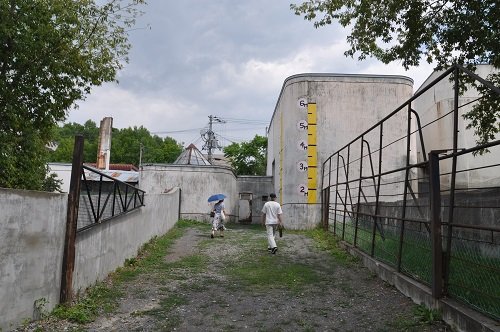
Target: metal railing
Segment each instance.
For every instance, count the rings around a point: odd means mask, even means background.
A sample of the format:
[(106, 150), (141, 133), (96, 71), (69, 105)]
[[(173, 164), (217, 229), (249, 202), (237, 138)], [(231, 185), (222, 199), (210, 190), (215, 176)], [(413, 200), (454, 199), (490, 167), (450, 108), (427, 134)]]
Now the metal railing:
[(144, 191), (134, 186), (116, 179), (103, 173), (96, 169), (83, 165), (81, 180), (80, 199), (78, 212), (77, 233), (118, 216), (144, 206)]
[[(419, 281), (430, 286), (434, 297), (450, 296), (495, 319), (500, 319), (500, 140), (478, 146), (468, 147), (467, 129), (459, 127), (459, 117), (478, 100), (459, 102), (459, 76), (467, 74), (500, 96), (500, 89), (460, 66), (453, 66), (431, 82), (400, 107), (328, 158), (323, 164), (322, 191), (323, 225), (337, 236), (378, 260)], [(445, 101), (450, 108), (449, 112), (439, 104), (430, 110), (424, 122), (412, 108), (414, 101), (450, 75), (454, 76), (453, 97)], [(397, 123), (406, 122), (405, 132), (398, 138), (392, 134)], [(477, 152), (487, 149), (491, 152), (482, 155)]]

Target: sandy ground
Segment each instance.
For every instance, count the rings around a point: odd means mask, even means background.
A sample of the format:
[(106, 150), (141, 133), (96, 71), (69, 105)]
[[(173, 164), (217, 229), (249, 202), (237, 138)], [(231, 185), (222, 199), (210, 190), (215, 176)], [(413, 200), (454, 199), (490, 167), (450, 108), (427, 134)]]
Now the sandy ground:
[[(316, 248), (312, 240), (304, 235), (287, 233), (278, 240), (279, 252), (275, 255), (269, 254), (266, 249), (265, 231), (252, 230), (239, 225), (229, 225), (224, 238), (218, 237), (211, 239), (209, 234), (198, 227), (186, 228), (185, 232), (165, 254), (165, 260), (172, 268), (144, 275), (122, 285), (123, 293), (118, 310), (111, 315), (104, 314), (91, 323), (85, 325), (63, 322), (27, 327), (26, 331), (49, 331), (53, 330), (78, 331), (324, 331), (452, 331), (443, 322), (432, 325), (412, 325), (415, 319), (414, 310), (416, 305), (391, 286), (380, 280), (357, 262), (347, 265), (338, 263), (333, 256)], [(281, 273), (287, 273), (287, 266), (301, 266), (318, 276), (315, 282), (296, 288), (285, 287), (271, 280), (261, 285), (250, 285), (228, 272), (233, 268), (242, 266), (269, 259), (277, 266), (285, 267)], [(208, 263), (201, 269), (187, 268), (182, 262), (191, 257), (203, 257)]]

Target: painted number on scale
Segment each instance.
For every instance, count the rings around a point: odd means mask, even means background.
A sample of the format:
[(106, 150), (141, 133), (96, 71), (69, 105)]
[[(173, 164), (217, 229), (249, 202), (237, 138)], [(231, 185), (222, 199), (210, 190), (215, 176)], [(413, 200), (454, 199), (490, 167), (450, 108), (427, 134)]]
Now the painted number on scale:
[(306, 120), (301, 120), (297, 123), (297, 127), (300, 131), (304, 131), (304, 130), (308, 129), (308, 124)]
[(299, 109), (303, 109), (307, 108), (308, 103), (306, 98), (302, 98), (298, 99), (298, 105)]
[(302, 140), (298, 142), (297, 147), (299, 151), (303, 151), (307, 150), (307, 148), (308, 146), (306, 141)]
[(298, 190), (299, 194), (303, 195), (304, 196), (308, 196), (308, 187), (305, 185), (301, 184), (298, 186)]
[(300, 161), (297, 163), (297, 167), (298, 171), (303, 172), (307, 171), (308, 167), (307, 162), (305, 161)]

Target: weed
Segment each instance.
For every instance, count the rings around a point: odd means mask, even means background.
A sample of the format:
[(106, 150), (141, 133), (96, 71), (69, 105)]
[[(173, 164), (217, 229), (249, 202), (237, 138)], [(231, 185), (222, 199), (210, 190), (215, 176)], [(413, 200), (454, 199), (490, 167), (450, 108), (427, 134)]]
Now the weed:
[(415, 307), (414, 312), (415, 315), (419, 321), (425, 324), (431, 325), (435, 323), (436, 322), (441, 320), (441, 314), (439, 310), (428, 308), (424, 305), (419, 305)]
[(58, 318), (63, 319), (82, 324), (93, 321), (100, 312), (112, 312), (117, 306), (117, 300), (121, 294), (116, 287), (109, 287), (103, 283), (99, 283), (94, 286), (89, 288), (84, 296), (73, 305), (58, 305), (51, 314)]
[(136, 265), (137, 261), (138, 260), (134, 257), (135, 258), (129, 258), (125, 260), (124, 265), (125, 266), (132, 266)]
[(34, 301), (34, 319), (36, 320), (41, 319), (45, 317), (49, 314), (46, 308), (46, 305), (50, 302), (45, 298), (40, 298)]

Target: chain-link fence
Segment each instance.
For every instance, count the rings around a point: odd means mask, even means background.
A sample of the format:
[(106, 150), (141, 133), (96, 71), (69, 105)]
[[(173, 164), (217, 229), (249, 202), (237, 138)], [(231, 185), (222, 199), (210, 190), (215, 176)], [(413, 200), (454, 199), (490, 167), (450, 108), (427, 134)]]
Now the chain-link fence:
[[(454, 66), (416, 93), (413, 98), (347, 145), (328, 158), (323, 165), (323, 197), (327, 199), (324, 203), (324, 222), (335, 235), (378, 260), (430, 287), (434, 297), (450, 296), (495, 319), (500, 319), (500, 140), (481, 145), (476, 145), (471, 132), (462, 116), (479, 103), (481, 97), (470, 94), (458, 97), (459, 75), (471, 75), (477, 82), (491, 88), (491, 92), (500, 96), (500, 89), (458, 66)], [(401, 123), (407, 123), (406, 132), (395, 138), (387, 133), (401, 127)], [(417, 113), (413, 105), (420, 105), (424, 111)], [(450, 85), (450, 74), (455, 78), (455, 85)], [(448, 95), (442, 92), (444, 86), (451, 90)], [(390, 142), (384, 137), (392, 137)]]

